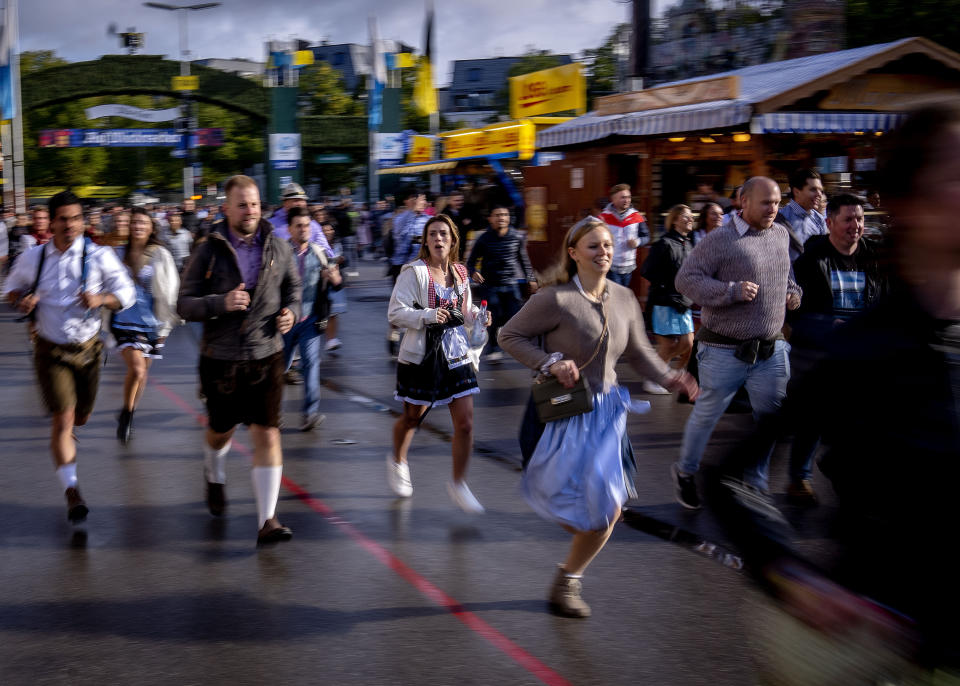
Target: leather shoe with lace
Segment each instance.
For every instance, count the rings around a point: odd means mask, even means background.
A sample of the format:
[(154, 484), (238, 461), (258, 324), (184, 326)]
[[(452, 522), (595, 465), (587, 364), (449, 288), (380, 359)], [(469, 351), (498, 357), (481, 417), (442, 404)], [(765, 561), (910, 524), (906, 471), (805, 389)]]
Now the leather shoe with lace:
[(293, 534), (291, 529), (280, 524), (276, 516), (274, 516), (266, 521), (258, 533), (257, 542), (258, 547), (277, 543), (290, 540)]

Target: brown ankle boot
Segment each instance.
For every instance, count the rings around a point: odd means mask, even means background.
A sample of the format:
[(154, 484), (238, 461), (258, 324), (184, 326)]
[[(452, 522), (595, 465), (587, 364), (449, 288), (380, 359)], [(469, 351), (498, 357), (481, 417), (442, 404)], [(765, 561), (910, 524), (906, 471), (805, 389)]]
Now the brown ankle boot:
[(555, 614), (568, 617), (585, 618), (591, 616), (591, 608), (583, 600), (580, 594), (582, 585), (580, 579), (567, 576), (563, 568), (559, 567), (550, 591), (549, 602), (550, 611)]

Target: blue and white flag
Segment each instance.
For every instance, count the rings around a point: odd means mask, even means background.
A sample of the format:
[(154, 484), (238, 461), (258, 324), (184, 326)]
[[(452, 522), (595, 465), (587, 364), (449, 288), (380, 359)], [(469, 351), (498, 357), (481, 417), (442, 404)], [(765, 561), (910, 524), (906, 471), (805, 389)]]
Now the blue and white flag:
[(383, 119), (383, 92), (385, 85), (387, 73), (383, 47), (379, 38), (376, 17), (370, 16), (369, 21), (371, 73), (371, 80), (368, 98), (368, 125), (371, 130), (376, 130), (381, 126)]
[(17, 34), (17, 28), (12, 20), (14, 15), (12, 2), (8, 1), (0, 19), (0, 120), (13, 119), (16, 115), (14, 92), (14, 79), (12, 57), (16, 54)]

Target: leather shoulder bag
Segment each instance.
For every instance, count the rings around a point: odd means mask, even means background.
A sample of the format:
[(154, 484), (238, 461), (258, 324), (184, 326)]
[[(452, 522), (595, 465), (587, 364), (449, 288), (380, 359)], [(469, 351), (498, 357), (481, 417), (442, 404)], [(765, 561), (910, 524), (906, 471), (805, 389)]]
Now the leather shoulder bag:
[(579, 377), (573, 388), (565, 388), (554, 376), (541, 374), (532, 386), (532, 396), (539, 420), (544, 423), (555, 421), (593, 411), (593, 392), (582, 371), (596, 359), (608, 332), (607, 319), (601, 298), (601, 315), (603, 319), (603, 328), (594, 351), (586, 363), (579, 367)]

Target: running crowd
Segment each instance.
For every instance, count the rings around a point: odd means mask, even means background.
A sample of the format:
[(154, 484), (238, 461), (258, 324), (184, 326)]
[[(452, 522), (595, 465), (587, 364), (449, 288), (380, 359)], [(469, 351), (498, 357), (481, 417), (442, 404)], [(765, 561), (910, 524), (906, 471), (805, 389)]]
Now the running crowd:
[[(481, 354), (491, 363), (509, 355), (537, 374), (525, 415), (519, 418), (524, 497), (534, 511), (570, 532), (572, 543), (549, 588), (549, 607), (560, 616), (587, 617), (592, 612), (581, 595), (581, 576), (609, 538), (633, 489), (636, 462), (626, 431), (627, 415), (649, 409), (618, 384), (616, 366), (622, 359), (642, 375), (646, 393), (677, 393), (692, 405), (672, 473), (679, 503), (693, 511), (713, 502), (761, 583), (813, 624), (844, 621), (846, 610), (881, 624), (869, 607), (893, 607), (930, 664), (955, 661), (957, 597), (950, 552), (929, 524), (955, 522), (950, 506), (960, 444), (960, 241), (949, 227), (960, 199), (960, 104), (941, 104), (917, 111), (891, 136), (880, 190), (894, 220), (881, 243), (866, 239), (863, 200), (845, 192), (826, 198), (819, 174), (807, 168), (790, 174), (788, 202), (774, 179), (752, 176), (727, 203), (705, 202), (696, 223), (691, 207), (678, 204), (667, 213), (663, 234), (638, 266), (638, 251), (652, 236), (626, 184), (612, 187), (608, 204), (570, 227), (555, 265), (535, 274), (507, 207), (495, 203), (469, 248), (460, 194), (454, 194), (444, 212), (429, 212), (425, 194), (411, 190), (377, 220), (378, 231), (344, 233), (328, 216), (350, 216), (348, 197), (336, 209), (312, 209), (297, 183), (283, 188), (283, 206), (268, 220), (262, 216), (259, 189), (246, 175), (230, 178), (218, 216), (186, 218), (192, 207), (159, 218), (143, 207), (111, 214), (111, 230), (92, 231), (79, 199), (65, 191), (37, 210), (4, 286), (6, 298), (30, 323), (38, 385), (52, 418), (51, 450), (72, 523), (89, 513), (78, 486), (74, 429), (87, 421), (93, 408), (103, 353), (101, 322), (127, 365), (118, 418), (117, 438), (126, 444), (151, 361), (161, 355), (165, 338), (182, 320), (203, 322), (198, 375), (209, 421), (202, 449), (208, 508), (217, 517), (226, 511), (225, 463), (237, 424), (247, 424), (255, 451), (251, 476), (258, 511), (258, 546), (292, 538), (275, 513), (282, 475), (281, 398), (285, 377), (298, 351), (304, 388), (302, 430), (318, 425), (320, 338), (331, 353), (339, 347), (334, 321), (346, 308), (339, 264), (355, 262), (359, 250), (385, 258), (394, 286), (388, 309), (388, 342), (397, 362), (396, 398), (403, 403), (387, 459), (387, 485), (400, 498), (414, 493), (408, 453), (418, 427), (432, 407), (447, 406), (453, 421), (451, 499), (466, 512), (484, 512), (465, 481), (473, 442), (473, 403)], [(844, 555), (838, 570), (820, 570), (791, 549), (771, 512), (769, 463), (775, 442), (792, 436), (787, 501), (814, 507), (813, 464), (830, 480), (844, 512)], [(720, 478), (696, 479), (702, 459), (719, 418), (742, 390), (747, 394), (757, 428), (723, 463)], [(650, 283), (646, 313), (631, 288), (635, 272)], [(856, 605), (865, 596), (878, 605)]]

